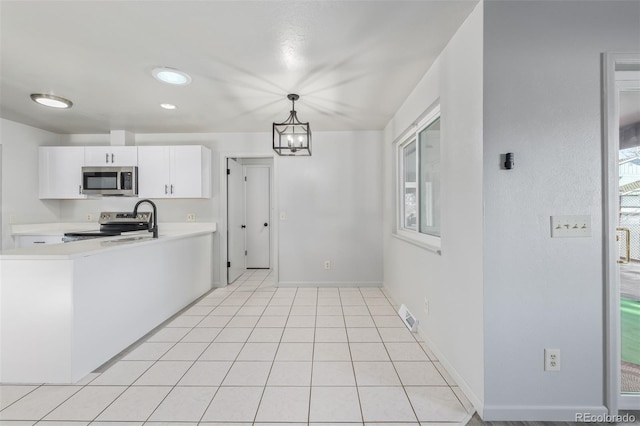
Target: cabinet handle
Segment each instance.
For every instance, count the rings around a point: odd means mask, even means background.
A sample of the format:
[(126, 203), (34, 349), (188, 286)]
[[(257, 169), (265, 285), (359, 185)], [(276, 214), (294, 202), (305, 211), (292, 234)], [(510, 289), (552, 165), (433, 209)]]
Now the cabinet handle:
[(174, 187), (172, 183), (170, 186), (170, 193), (173, 194), (174, 192)]
[(34, 241), (34, 244), (45, 244), (45, 241)]
[(165, 184), (165, 194), (168, 194), (168, 185)]
[(111, 163), (114, 163), (114, 155), (112, 152), (111, 157)]
[(79, 195), (82, 195), (82, 187), (83, 186), (79, 185), (78, 190)]
[(105, 162), (108, 163), (109, 161), (109, 157), (108, 153), (105, 153)]

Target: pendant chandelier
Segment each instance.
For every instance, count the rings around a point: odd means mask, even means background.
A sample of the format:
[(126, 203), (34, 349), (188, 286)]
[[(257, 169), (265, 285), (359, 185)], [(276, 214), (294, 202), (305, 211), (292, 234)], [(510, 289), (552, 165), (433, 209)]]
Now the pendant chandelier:
[(295, 108), (295, 101), (299, 100), (299, 95), (295, 94), (290, 94), (286, 97), (292, 102), (292, 109), (288, 118), (283, 123), (273, 123), (273, 129), (272, 133), (273, 139), (273, 149), (278, 155), (285, 156), (311, 156), (311, 130), (308, 122), (303, 123), (298, 120)]

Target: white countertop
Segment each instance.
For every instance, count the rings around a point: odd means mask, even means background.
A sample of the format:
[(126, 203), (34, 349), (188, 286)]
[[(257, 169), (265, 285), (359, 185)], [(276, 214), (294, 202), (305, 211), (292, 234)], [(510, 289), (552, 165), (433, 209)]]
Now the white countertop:
[[(216, 223), (203, 222), (201, 223), (162, 223), (158, 224), (159, 238), (154, 240), (149, 232), (138, 232), (115, 237), (106, 237), (56, 244), (48, 244), (0, 251), (0, 260), (67, 259), (89, 256), (106, 251), (117, 250), (127, 247), (164, 243), (172, 240), (216, 232)], [(54, 235), (66, 232), (97, 230), (99, 226), (95, 224), (88, 228), (83, 228), (84, 223), (64, 224), (54, 224), (13, 225), (12, 230), (13, 235)]]
[(72, 223), (47, 223), (25, 224), (15, 224), (11, 225), (11, 233), (13, 236), (24, 235), (61, 235), (68, 232), (81, 232), (97, 230), (101, 227), (97, 222), (76, 222)]

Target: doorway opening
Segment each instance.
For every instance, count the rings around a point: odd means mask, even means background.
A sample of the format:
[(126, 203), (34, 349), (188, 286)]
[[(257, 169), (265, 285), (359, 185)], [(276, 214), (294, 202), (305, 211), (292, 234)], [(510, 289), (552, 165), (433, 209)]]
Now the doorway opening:
[(226, 244), (227, 272), (226, 283), (230, 284), (237, 280), (246, 270), (255, 269), (271, 269), (274, 264), (274, 233), (272, 223), (274, 198), (273, 183), (273, 158), (231, 157), (226, 157), (226, 221), (227, 239)]
[(606, 298), (607, 320), (607, 363), (606, 368), (607, 404), (611, 414), (617, 414), (619, 410), (637, 409), (640, 405), (640, 54), (605, 54), (603, 66), (604, 87), (604, 132), (606, 144), (606, 156), (605, 167), (607, 179), (605, 204), (606, 214), (605, 248), (606, 252), (605, 265), (607, 284)]

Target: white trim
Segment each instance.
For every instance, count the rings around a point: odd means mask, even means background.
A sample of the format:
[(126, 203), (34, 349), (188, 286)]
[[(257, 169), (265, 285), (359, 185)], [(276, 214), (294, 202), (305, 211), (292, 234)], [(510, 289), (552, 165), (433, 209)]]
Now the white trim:
[(419, 180), (420, 169), (418, 165), (420, 160), (419, 155), (419, 141), (418, 134), (437, 120), (441, 118), (441, 111), (440, 104), (438, 99), (413, 123), (406, 130), (401, 133), (401, 137), (396, 138), (392, 145), (392, 150), (394, 154), (395, 182), (394, 181), (395, 195), (395, 224), (392, 230), (392, 235), (399, 239), (413, 244), (419, 247), (441, 254), (441, 236), (421, 233), (419, 230), (420, 224), (420, 189), (418, 184), (416, 190), (416, 197), (417, 213), (416, 230), (412, 230), (404, 227), (404, 210), (405, 202), (404, 197), (405, 193), (403, 185), (404, 183), (404, 158), (402, 151), (405, 147), (412, 143), (416, 143), (416, 185)]
[(434, 354), (438, 361), (459, 387), (478, 413), (480, 417), (484, 419), (484, 406), (481, 399), (476, 395), (468, 384), (438, 348), (428, 337), (422, 327), (418, 323), (418, 334), (424, 341), (429, 350)]
[(395, 232), (390, 235), (395, 238), (414, 245), (423, 249), (430, 251), (439, 255), (442, 255), (439, 244), (438, 246), (428, 244), (411, 237), (408, 237), (399, 232)]
[(605, 180), (603, 187), (604, 231), (604, 246), (605, 296), (605, 363), (604, 367), (605, 375), (605, 403), (609, 413), (613, 415), (618, 413), (623, 395), (620, 395), (621, 384), (620, 373), (621, 365), (620, 356), (620, 328), (619, 307), (620, 303), (619, 286), (619, 275), (617, 265), (618, 256), (615, 238), (615, 230), (618, 224), (618, 178), (619, 134), (617, 124), (612, 126), (611, 122), (617, 123), (618, 111), (618, 89), (616, 85), (616, 67), (622, 64), (634, 64), (640, 66), (640, 54), (618, 53), (604, 53), (602, 60), (603, 135), (605, 147), (605, 155), (603, 169)]
[(584, 406), (565, 406), (561, 407), (555, 406), (546, 406), (542, 405), (536, 406), (513, 406), (485, 405), (482, 417), (488, 421), (507, 421), (517, 419), (520, 421), (550, 421), (557, 422), (561, 421), (572, 422), (576, 422), (576, 414), (589, 414), (595, 416), (607, 414), (607, 409), (604, 405)]
[(640, 407), (640, 394), (636, 393), (637, 394), (623, 394), (619, 396), (618, 401), (618, 410), (638, 410), (638, 407)]
[[(220, 207), (221, 225), (219, 230), (220, 240), (220, 262), (219, 281), (222, 287), (226, 287), (227, 283), (227, 227), (227, 179), (226, 174), (228, 158), (269, 158), (273, 159), (271, 188), (271, 199), (272, 219), (275, 218), (275, 213), (278, 207), (277, 203), (278, 199), (277, 192), (278, 164), (278, 158), (276, 154), (265, 154), (229, 151), (220, 151), (219, 166)], [(278, 254), (279, 242), (278, 221), (272, 220), (272, 244), (271, 269), (277, 285), (279, 276), (279, 258)]]

